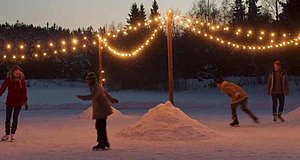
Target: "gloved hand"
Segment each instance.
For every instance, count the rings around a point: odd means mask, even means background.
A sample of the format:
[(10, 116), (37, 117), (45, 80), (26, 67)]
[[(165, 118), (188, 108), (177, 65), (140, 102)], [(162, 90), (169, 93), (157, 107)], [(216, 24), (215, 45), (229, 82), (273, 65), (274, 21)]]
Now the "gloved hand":
[(119, 102), (117, 99), (113, 99), (113, 102), (111, 103), (119, 103)]
[(76, 97), (82, 100), (83, 100), (83, 96), (79, 95), (76, 96)]

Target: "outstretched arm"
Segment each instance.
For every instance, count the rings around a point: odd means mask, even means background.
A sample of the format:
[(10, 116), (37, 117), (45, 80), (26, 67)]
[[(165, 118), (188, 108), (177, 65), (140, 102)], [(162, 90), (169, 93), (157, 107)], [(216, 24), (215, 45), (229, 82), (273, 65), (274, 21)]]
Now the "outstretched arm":
[(76, 97), (82, 100), (87, 101), (92, 99), (92, 95), (77, 95)]

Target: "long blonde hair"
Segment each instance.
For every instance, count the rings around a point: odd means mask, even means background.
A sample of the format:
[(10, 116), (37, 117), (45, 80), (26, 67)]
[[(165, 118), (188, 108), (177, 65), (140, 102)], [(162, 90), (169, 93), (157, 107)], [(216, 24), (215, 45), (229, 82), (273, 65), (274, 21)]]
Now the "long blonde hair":
[[(20, 67), (16, 65), (15, 65), (8, 71), (7, 75), (7, 79), (8, 77), (11, 81), (15, 81), (14, 80), (19, 82), (20, 86), (21, 89), (22, 87), (22, 85), (21, 80), (25, 78), (25, 76), (23, 72), (22, 71), (21, 67)], [(15, 71), (18, 70), (20, 71), (20, 77), (15, 77), (14, 75), (14, 71)]]

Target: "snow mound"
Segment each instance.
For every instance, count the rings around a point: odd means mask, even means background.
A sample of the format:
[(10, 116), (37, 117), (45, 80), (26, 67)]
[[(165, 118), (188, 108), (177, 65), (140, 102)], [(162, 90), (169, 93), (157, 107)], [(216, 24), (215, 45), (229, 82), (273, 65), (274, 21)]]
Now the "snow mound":
[[(81, 113), (80, 112), (79, 118), (82, 119), (92, 119), (93, 110), (93, 106), (90, 106), (90, 107)], [(107, 118), (112, 119), (117, 119), (128, 118), (118, 110), (113, 107), (112, 106), (113, 112), (114, 113)]]
[(298, 108), (292, 111), (287, 114), (287, 119), (292, 120), (300, 120), (300, 107), (298, 107)]
[(178, 108), (173, 106), (169, 101), (164, 104), (159, 104), (154, 108), (149, 110), (143, 117), (143, 118), (136, 123), (125, 128), (116, 133), (116, 137), (122, 137), (139, 140), (156, 141), (182, 141), (199, 140), (210, 139), (219, 135), (216, 131), (215, 131), (195, 120), (191, 118), (183, 112)]

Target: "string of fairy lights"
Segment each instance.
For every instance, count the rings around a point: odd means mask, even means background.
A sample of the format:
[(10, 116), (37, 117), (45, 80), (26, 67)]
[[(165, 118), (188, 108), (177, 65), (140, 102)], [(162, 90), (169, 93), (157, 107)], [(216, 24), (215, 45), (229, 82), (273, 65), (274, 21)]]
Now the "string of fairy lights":
[[(255, 35), (258, 35), (256, 43), (251, 44), (243, 43), (239, 42), (239, 43), (232, 41), (217, 35), (221, 31), (229, 35), (231, 30), (235, 30), (227, 26), (223, 26), (223, 27), (219, 24), (215, 24), (197, 19), (189, 18), (182, 16), (177, 16), (174, 18), (176, 23), (185, 28), (202, 37), (211, 41), (222, 45), (226, 45), (233, 48), (238, 49), (258, 51), (261, 50), (269, 50), (275, 48), (281, 48), (291, 46), (298, 46), (300, 39), (300, 35), (293, 35), (290, 33), (283, 33), (282, 36), (278, 36), (279, 34), (275, 32), (267, 32), (262, 30), (260, 33), (256, 33), (252, 30), (248, 30), (240, 28), (234, 31), (235, 33), (230, 37), (241, 37), (246, 30), (246, 35), (244, 38), (248, 39), (250, 38), (254, 39)], [(270, 41), (266, 43), (265, 41), (262, 45), (262, 40), (270, 38)], [(277, 37), (281, 37), (276, 40), (274, 39)]]
[(128, 35), (130, 31), (134, 31), (138, 32), (141, 29), (146, 27), (150, 28), (151, 26), (151, 24), (155, 23), (157, 24), (162, 21), (160, 20), (162, 19), (161, 16), (160, 16), (153, 18), (145, 21), (144, 23), (140, 22), (135, 25), (128, 25), (123, 27), (122, 29), (110, 31), (108, 32), (102, 37), (99, 34), (97, 35), (99, 39), (100, 37), (102, 38), (104, 37), (105, 38), (118, 38), (120, 34), (124, 34), (122, 35), (124, 36)]
[[(119, 57), (135, 57), (141, 53), (155, 40), (158, 31), (164, 29), (168, 17), (164, 13), (164, 17), (160, 16), (138, 23), (135, 25), (128, 25), (119, 30), (114, 31), (110, 31), (104, 34), (98, 34), (92, 37), (89, 37), (82, 35), (78, 38), (74, 37), (68, 40), (54, 41), (50, 41), (46, 43), (36, 43), (33, 45), (29, 45), (29, 43), (20, 43), (16, 45), (12, 43), (8, 43), (0, 45), (5, 47), (2, 55), (2, 59), (24, 60), (27, 58), (25, 54), (26, 50), (30, 48), (33, 50), (32, 57), (38, 59), (41, 57), (46, 57), (52, 55), (64, 55), (67, 53), (74, 53), (81, 49), (87, 50), (90, 47), (98, 48), (98, 42), (103, 44), (101, 49), (106, 49), (109, 53)], [(221, 45), (228, 46), (235, 49), (250, 50), (258, 51), (269, 50), (276, 48), (284, 48), (295, 46), (299, 46), (300, 38), (300, 34), (294, 34), (287, 32), (280, 33), (267, 30), (258, 30), (243, 28), (236, 28), (224, 25), (214, 23), (199, 19), (178, 15), (174, 17), (174, 22), (180, 26), (191, 31), (196, 35), (200, 36), (210, 41)], [(123, 36), (127, 36), (131, 33), (136, 32), (141, 32), (144, 29), (151, 30), (151, 34), (136, 48), (129, 51), (122, 51), (108, 41), (117, 38), (121, 35)], [(246, 41), (252, 41), (251, 45)], [(140, 37), (136, 38), (140, 40)]]
[[(92, 38), (92, 40), (85, 36), (81, 39), (75, 38), (70, 39), (72, 40), (62, 40), (59, 42), (55, 42), (51, 41), (43, 45), (41, 43), (37, 43), (33, 46), (34, 52), (32, 55), (33, 58), (37, 59), (48, 56), (52, 54), (57, 55), (60, 53), (65, 54), (69, 52), (76, 52), (80, 49), (86, 49), (91, 46), (93, 47), (97, 47), (100, 40), (104, 44), (101, 49), (107, 48), (109, 52), (115, 55), (122, 57), (131, 57), (136, 55), (149, 45), (154, 39), (159, 28), (162, 28), (162, 25), (158, 23), (161, 22), (161, 16), (158, 16), (151, 19), (147, 20), (143, 23), (137, 23), (136, 25), (132, 25), (124, 26), (121, 30), (111, 31), (103, 35), (97, 34), (96, 37), (98, 38)], [(118, 38), (121, 34), (124, 36), (128, 36), (132, 32), (137, 32), (143, 28), (151, 29), (153, 23), (159, 24), (159, 27), (155, 29), (148, 39), (147, 37), (145, 42), (132, 52), (123, 52), (121, 53), (116, 50), (117, 47), (114, 47), (107, 41), (111, 38)], [(18, 45), (14, 45), (11, 43), (6, 43), (5, 47), (5, 51), (2, 58), (4, 59), (9, 59), (18, 60), (16, 59), (24, 60), (27, 58), (25, 54), (27, 47), (26, 43), (22, 43)], [(14, 51), (19, 53), (17, 54), (11, 54), (9, 55), (5, 53), (10, 53)], [(46, 50), (48, 51), (43, 51), (43, 49)]]
[(105, 48), (106, 48), (112, 53), (115, 55), (122, 57), (131, 57), (136, 56), (143, 51), (146, 47), (150, 45), (150, 44), (155, 38), (157, 34), (158, 30), (160, 27), (156, 29), (155, 29), (151, 35), (149, 39), (148, 37), (143, 44), (137, 47), (137, 48), (130, 52), (122, 52), (118, 51), (112, 46), (107, 42), (107, 39), (101, 39), (101, 40), (103, 43)]
[[(37, 43), (34, 45), (29, 47), (29, 44), (28, 46), (24, 43), (23, 43), (19, 45), (14, 45), (8, 42), (5, 46), (6, 51), (4, 52), (3, 59), (7, 59), (11, 57), (13, 59), (26, 59), (26, 57), (25, 53), (27, 48), (33, 50), (34, 50), (32, 56), (37, 59), (42, 56), (47, 56), (51, 54), (55, 54), (56, 55), (60, 53), (67, 53), (68, 51), (75, 52), (79, 49), (87, 49), (87, 47), (91, 45), (93, 46), (97, 46), (97, 41), (94, 41), (96, 40), (90, 42), (87, 37), (83, 37), (83, 38), (80, 44), (79, 43), (79, 39), (75, 38), (73, 38), (69, 41), (65, 40), (61, 40), (60, 42), (55, 42), (51, 41), (51, 42), (43, 44), (43, 46), (41, 43)], [(13, 53), (9, 56), (5, 53)], [(12, 52), (17, 52), (20, 54), (15, 54)]]
[[(283, 38), (287, 38), (291, 36), (292, 36), (292, 34), (287, 32), (278, 33), (271, 31), (266, 31), (262, 29), (258, 32), (256, 32), (252, 29), (240, 28), (235, 28), (224, 25), (224, 26), (220, 24), (216, 24), (212, 22), (208, 22), (205, 20), (197, 19), (193, 18), (189, 18), (182, 16), (176, 16), (175, 19), (176, 20), (182, 25), (183, 24), (187, 25), (192, 24), (195, 26), (198, 26), (202, 28), (205, 28), (214, 33), (221, 32), (228, 34), (228, 33), (232, 34), (233, 37), (242, 37), (256, 39), (262, 41), (267, 38), (273, 39), (276, 37), (278, 38), (282, 37)], [(270, 43), (274, 43), (274, 39), (273, 41), (271, 39)], [(186, 21), (187, 23), (183, 22)], [(257, 35), (257, 37), (254, 36)]]

